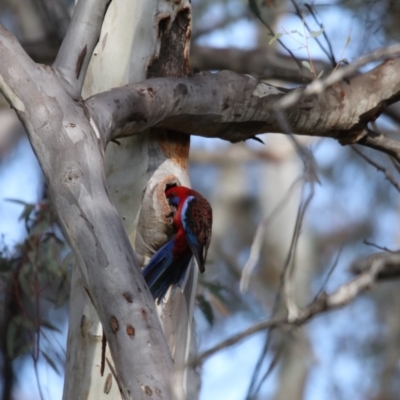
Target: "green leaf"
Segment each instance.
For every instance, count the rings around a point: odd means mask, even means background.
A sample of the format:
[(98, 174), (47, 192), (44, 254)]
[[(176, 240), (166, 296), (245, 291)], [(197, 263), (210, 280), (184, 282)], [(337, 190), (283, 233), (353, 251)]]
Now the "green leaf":
[(312, 69), (310, 63), (307, 61), (302, 61), (302, 65), (306, 67), (311, 73), (312, 71)]
[(6, 201), (22, 205), (24, 206), (24, 208), (20, 216), (19, 215), (19, 220), (25, 220), (25, 222), (28, 222), (30, 215), (35, 208), (35, 204), (29, 203), (16, 199), (6, 199)]
[(32, 212), (35, 208), (35, 205), (29, 204), (27, 205), (26, 205), (23, 211), (19, 217), (19, 220), (24, 220), (26, 224), (29, 220), (30, 216)]
[(270, 40), (268, 44), (270, 45), (272, 44), (283, 36), (283, 34), (281, 33), (276, 33)]
[(15, 341), (17, 333), (17, 322), (14, 317), (10, 322), (8, 326), (7, 333), (7, 352), (10, 358), (14, 358), (15, 352), (14, 350), (16, 346), (15, 345)]
[(0, 273), (3, 272), (10, 272), (12, 268), (12, 264), (11, 260), (8, 259), (3, 257), (0, 257)]
[(58, 246), (63, 247), (64, 247), (65, 243), (62, 239), (57, 236), (54, 232), (46, 232), (45, 234), (45, 238), (44, 236), (43, 241), (49, 241), (53, 240)]
[(15, 199), (6, 198), (8, 199), (5, 199), (5, 201), (6, 201), (18, 204), (25, 206), (31, 203), (27, 203), (21, 200)]
[(50, 228), (50, 226), (49, 222), (44, 219), (39, 222), (36, 222), (34, 223), (32, 228), (29, 233), (30, 235), (30, 236), (39, 234), (43, 234), (44, 232)]
[(29, 351), (31, 344), (27, 342), (25, 329), (29, 331), (35, 332), (35, 327), (32, 321), (26, 318), (21, 315), (17, 315), (11, 319), (8, 325), (7, 334), (7, 352), (11, 358), (15, 358)]
[(29, 297), (33, 295), (34, 293), (32, 275), (32, 264), (28, 262), (26, 262), (22, 266), (18, 275), (18, 280), (20, 287), (25, 295)]
[(56, 309), (64, 305), (69, 298), (70, 292), (69, 288), (70, 290), (69, 280), (65, 278), (66, 279), (62, 279), (59, 285), (57, 292), (57, 297), (56, 297), (54, 305)]
[(43, 351), (41, 351), (41, 352), (45, 359), (53, 370), (59, 375), (61, 375), (60, 371), (55, 362), (48, 354)]
[(201, 280), (199, 283), (205, 287), (211, 292), (215, 294), (220, 292), (228, 289), (224, 287), (224, 286), (218, 283), (210, 282), (205, 280)]
[(312, 38), (316, 38), (321, 35), (324, 31), (324, 28), (321, 29), (317, 31), (311, 31), (310, 34)]
[(40, 325), (44, 327), (53, 331), (55, 331), (59, 333), (62, 333), (62, 331), (57, 327), (49, 322), (50, 321), (45, 320), (41, 320), (40, 323)]
[(18, 315), (15, 317), (14, 318), (20, 326), (27, 329), (27, 330), (36, 331), (36, 327), (34, 322), (28, 318), (27, 318), (22, 315)]
[(64, 258), (61, 263), (61, 269), (63, 270), (67, 270), (72, 264), (74, 260), (74, 256), (72, 251), (69, 251)]
[(198, 282), (208, 289), (210, 293), (218, 299), (222, 304), (227, 305), (228, 305), (228, 301), (224, 295), (228, 290), (227, 288), (217, 283), (202, 280)]
[(212, 326), (214, 322), (215, 318), (213, 310), (210, 303), (207, 301), (203, 295), (199, 294), (198, 296), (197, 294), (197, 299), (199, 308), (203, 314), (210, 326)]

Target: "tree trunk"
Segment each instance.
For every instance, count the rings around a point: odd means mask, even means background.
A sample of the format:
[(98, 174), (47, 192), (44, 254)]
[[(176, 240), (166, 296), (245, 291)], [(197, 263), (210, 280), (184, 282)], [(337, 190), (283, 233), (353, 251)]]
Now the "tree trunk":
[[(158, 207), (167, 183), (178, 183), (190, 187), (187, 166), (189, 147), (189, 137), (170, 132), (153, 132), (147, 131), (140, 135), (123, 139), (116, 143), (110, 143), (106, 152), (106, 173), (108, 192), (116, 208), (141, 265), (145, 264), (151, 256), (168, 238), (168, 226), (164, 220), (165, 209)], [(187, 72), (188, 32), (190, 32), (190, 6), (185, 2), (177, 6), (164, 6), (162, 2), (145, 0), (135, 2), (114, 0), (110, 5), (104, 22), (99, 41), (89, 66), (83, 90), (83, 98), (112, 88), (146, 79), (152, 66), (161, 62), (169, 40), (175, 41), (175, 51), (174, 56), (177, 67), (173, 70), (166, 70), (162, 64), (155, 73), (170, 76), (184, 76)], [(87, 398), (100, 399), (102, 394), (109, 399), (109, 389), (112, 396), (117, 395), (118, 389), (109, 366), (105, 364), (105, 372), (101, 377), (102, 327), (90, 300), (84, 291), (83, 285), (79, 285), (71, 298), (67, 369), (65, 382), (64, 399), (78, 399), (82, 393), (89, 393)], [(184, 394), (178, 389), (183, 386), (186, 391), (186, 374), (180, 372), (188, 358), (197, 278), (197, 272), (193, 267), (183, 294), (177, 292), (174, 297), (158, 309), (164, 332), (180, 378), (175, 379), (176, 399), (184, 398)], [(79, 331), (82, 315), (85, 315), (85, 322), (90, 327), (84, 336), (73, 332)], [(162, 18), (154, 11), (162, 6), (166, 8)], [(81, 273), (75, 267), (73, 281), (82, 282), (75, 276)], [(187, 28), (176, 32), (176, 24), (182, 24)], [(88, 361), (79, 368), (75, 367), (82, 358)], [(89, 388), (81, 374), (88, 374)], [(111, 361), (108, 349), (105, 357)]]

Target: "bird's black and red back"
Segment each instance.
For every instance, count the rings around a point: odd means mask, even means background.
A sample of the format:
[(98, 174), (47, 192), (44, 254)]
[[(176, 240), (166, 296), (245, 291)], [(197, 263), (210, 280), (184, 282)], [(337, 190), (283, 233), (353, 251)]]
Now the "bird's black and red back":
[(200, 272), (204, 272), (207, 253), (211, 240), (212, 218), (212, 210), (210, 204), (203, 196), (196, 192), (192, 191), (196, 194), (189, 196), (186, 207), (182, 211), (182, 223), (185, 231), (189, 246), (191, 249), (197, 261)]

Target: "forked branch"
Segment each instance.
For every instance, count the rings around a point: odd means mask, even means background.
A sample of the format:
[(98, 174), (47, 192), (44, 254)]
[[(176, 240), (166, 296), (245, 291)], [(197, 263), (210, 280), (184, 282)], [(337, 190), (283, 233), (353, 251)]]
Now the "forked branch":
[(109, 5), (112, 0), (79, 0), (76, 6), (67, 32), (53, 65), (67, 83), (66, 89), (73, 99), (78, 100), (80, 96), (87, 69), (94, 49), (98, 41), (105, 14)]

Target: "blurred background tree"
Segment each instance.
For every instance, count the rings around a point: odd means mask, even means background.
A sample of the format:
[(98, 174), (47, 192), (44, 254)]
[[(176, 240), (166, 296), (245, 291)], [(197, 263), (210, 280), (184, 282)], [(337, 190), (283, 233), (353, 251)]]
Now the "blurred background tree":
[[(354, 260), (376, 252), (375, 244), (395, 252), (399, 247), (398, 187), (350, 147), (342, 147), (333, 139), (299, 138), (270, 134), (262, 136), (265, 146), (258, 143), (229, 144), (221, 141), (192, 137), (191, 170), (193, 186), (209, 199), (214, 209), (214, 230), (207, 271), (199, 286), (197, 319), (198, 341), (202, 350), (274, 313), (286, 313), (286, 307), (280, 299), (282, 276), (284, 269), (293, 270), (296, 303), (304, 307), (323, 289), (330, 292), (353, 277), (349, 267)], [(67, 316), (66, 309), (70, 270), (65, 244), (47, 198), (44, 183), (21, 126), (7, 103), (0, 100), (0, 225), (1, 231), (0, 276), (2, 288), (0, 329), (1, 391), (3, 399), (55, 399), (61, 396)], [(221, 351), (203, 363), (201, 399), (377, 399), (398, 399), (400, 366), (399, 282), (394, 279), (375, 286), (344, 309), (318, 317), (304, 327), (288, 326), (252, 336), (238, 346)], [(288, 0), (192, 0), (193, 20), (191, 67), (211, 71), (226, 69), (248, 74), (276, 85), (289, 88), (306, 83), (376, 49), (398, 42), (400, 2), (387, 0), (314, 1), (307, 3)], [(53, 60), (68, 26), (73, 0), (1, 0), (0, 5), (0, 22), (15, 34), (35, 61), (50, 64)], [(375, 129), (399, 140), (400, 108), (395, 104), (375, 122)], [(384, 173), (397, 179), (399, 171), (386, 155), (362, 149), (363, 153), (384, 168)]]

